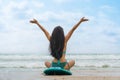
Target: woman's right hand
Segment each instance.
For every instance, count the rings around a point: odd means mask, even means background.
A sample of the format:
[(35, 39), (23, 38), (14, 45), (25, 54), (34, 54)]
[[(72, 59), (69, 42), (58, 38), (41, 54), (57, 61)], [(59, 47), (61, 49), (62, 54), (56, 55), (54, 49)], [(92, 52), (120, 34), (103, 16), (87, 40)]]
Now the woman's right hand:
[(30, 23), (34, 23), (37, 24), (39, 22), (35, 19), (31, 20), (30, 19)]

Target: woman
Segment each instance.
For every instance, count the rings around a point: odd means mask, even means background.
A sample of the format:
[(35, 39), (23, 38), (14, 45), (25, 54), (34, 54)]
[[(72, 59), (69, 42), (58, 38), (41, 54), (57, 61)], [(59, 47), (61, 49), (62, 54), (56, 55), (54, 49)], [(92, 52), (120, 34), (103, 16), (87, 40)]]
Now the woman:
[(46, 67), (49, 67), (47, 68), (52, 67), (60, 67), (64, 69), (69, 70), (73, 65), (74, 67), (75, 62), (74, 60), (70, 60), (68, 63), (65, 57), (66, 53), (66, 51), (67, 43), (73, 33), (79, 25), (83, 22), (87, 21), (89, 20), (84, 18), (84, 17), (82, 18), (81, 18), (79, 22), (75, 25), (73, 27), (68, 33), (65, 37), (64, 34), (64, 32), (62, 27), (60, 26), (55, 27), (52, 33), (52, 35), (50, 35), (48, 31), (42, 26), (40, 25), (36, 19), (31, 20), (30, 22), (38, 25), (41, 30), (43, 31), (50, 43), (50, 52), (51, 54), (54, 58), (51, 63), (49, 62), (45, 62)]

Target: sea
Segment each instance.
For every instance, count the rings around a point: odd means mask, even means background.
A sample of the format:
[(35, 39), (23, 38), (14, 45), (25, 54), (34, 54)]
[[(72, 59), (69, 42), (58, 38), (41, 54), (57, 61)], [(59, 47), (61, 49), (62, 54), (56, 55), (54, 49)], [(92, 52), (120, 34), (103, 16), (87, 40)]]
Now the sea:
[[(120, 54), (77, 54), (71, 53), (73, 54), (66, 54), (66, 57), (67, 61), (74, 60), (75, 60), (75, 66), (72, 68), (79, 69), (104, 69), (102, 68), (107, 69), (119, 69), (120, 71)], [(29, 68), (36, 69), (45, 68), (44, 62), (46, 61), (50, 61), (51, 62), (53, 58), (50, 54), (0, 54), (0, 69), (17, 68)]]

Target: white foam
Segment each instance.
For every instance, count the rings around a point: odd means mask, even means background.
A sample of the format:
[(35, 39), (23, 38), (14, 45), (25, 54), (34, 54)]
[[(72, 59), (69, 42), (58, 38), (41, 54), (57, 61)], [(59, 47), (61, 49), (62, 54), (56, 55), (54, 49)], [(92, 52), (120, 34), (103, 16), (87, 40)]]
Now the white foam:
[[(19, 55), (15, 54), (13, 55), (0, 55), (0, 68), (7, 68), (11, 67), (15, 68), (13, 67), (24, 68), (36, 68), (45, 67), (44, 62), (47, 61), (51, 61), (53, 58), (49, 55), (32, 55), (34, 54), (30, 55)], [(76, 66), (80, 66), (87, 67), (85, 66), (101, 67), (105, 66), (114, 67), (120, 67), (120, 55), (96, 55), (92, 54), (94, 55), (90, 54), (92, 55), (85, 55), (81, 54), (83, 55), (66, 55), (68, 61), (69, 60), (74, 59), (76, 62), (75, 66), (76, 64)]]

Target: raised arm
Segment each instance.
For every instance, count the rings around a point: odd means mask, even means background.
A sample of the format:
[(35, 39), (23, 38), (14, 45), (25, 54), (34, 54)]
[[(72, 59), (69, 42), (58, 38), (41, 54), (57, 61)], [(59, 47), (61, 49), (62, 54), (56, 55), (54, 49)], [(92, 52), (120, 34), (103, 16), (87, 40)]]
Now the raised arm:
[(68, 33), (65, 38), (65, 42), (67, 43), (73, 33), (79, 25), (83, 22), (88, 21), (88, 19), (85, 19), (83, 16), (80, 21), (75, 25), (73, 27)]
[(42, 26), (40, 25), (36, 19), (34, 19), (29, 22), (32, 23), (33, 23), (38, 25), (39, 27), (44, 33), (49, 41), (50, 41), (50, 35), (48, 31)]

